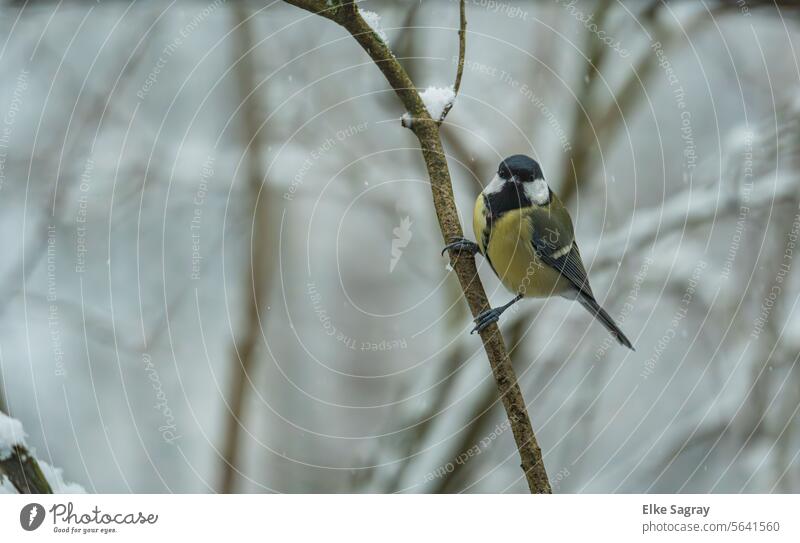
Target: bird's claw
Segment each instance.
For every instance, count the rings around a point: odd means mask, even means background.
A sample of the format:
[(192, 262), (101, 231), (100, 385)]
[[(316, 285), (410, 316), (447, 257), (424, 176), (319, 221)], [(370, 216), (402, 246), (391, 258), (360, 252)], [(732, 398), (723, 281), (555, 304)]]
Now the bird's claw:
[(489, 309), (480, 313), (474, 320), (475, 326), (469, 334), (479, 333), (481, 332), (490, 325), (498, 321), (502, 311), (497, 308), (493, 309)]
[(441, 252), (442, 255), (449, 250), (453, 250), (457, 252), (466, 252), (473, 255), (479, 252), (479, 248), (477, 244), (464, 238), (452, 238), (450, 243), (444, 247), (444, 248)]

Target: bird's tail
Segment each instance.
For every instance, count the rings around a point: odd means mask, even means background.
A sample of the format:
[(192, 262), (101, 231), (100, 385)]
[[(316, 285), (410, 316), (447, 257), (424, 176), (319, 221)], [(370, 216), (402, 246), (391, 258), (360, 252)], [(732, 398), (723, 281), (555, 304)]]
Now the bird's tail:
[(577, 298), (581, 305), (585, 308), (604, 325), (607, 330), (624, 346), (634, 351), (635, 350), (630, 341), (616, 324), (611, 317), (598, 303), (590, 294), (581, 291)]

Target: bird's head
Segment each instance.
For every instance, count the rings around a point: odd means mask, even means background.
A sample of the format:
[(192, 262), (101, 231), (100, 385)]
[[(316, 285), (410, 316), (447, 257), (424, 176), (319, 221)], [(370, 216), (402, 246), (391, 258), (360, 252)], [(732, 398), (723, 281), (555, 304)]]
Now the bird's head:
[(544, 178), (540, 165), (533, 159), (524, 155), (513, 155), (502, 161), (499, 166), (495, 176), (483, 192), (487, 195), (504, 193), (510, 195), (516, 195), (520, 205), (531, 204), (542, 206), (549, 204), (551, 197), (551, 192)]

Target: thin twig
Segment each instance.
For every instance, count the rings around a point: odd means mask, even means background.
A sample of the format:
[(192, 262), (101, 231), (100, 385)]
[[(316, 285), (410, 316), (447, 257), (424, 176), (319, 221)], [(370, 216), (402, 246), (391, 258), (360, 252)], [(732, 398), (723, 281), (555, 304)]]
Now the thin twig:
[(466, 45), (466, 28), (467, 24), (466, 17), (465, 0), (460, 0), (460, 25), (458, 33), (459, 41), (459, 57), (455, 82), (453, 87), (454, 93), (453, 100), (444, 107), (440, 117), (437, 123), (441, 124), (453, 106), (460, 90), (461, 83), (465, 61)]
[[(593, 162), (592, 149), (601, 142), (612, 141), (623, 120), (632, 114), (646, 95), (646, 84), (655, 73), (660, 64), (653, 61), (649, 48), (642, 55), (625, 82), (614, 91), (611, 102), (604, 103), (599, 96), (595, 102), (587, 99), (592, 95), (603, 60), (608, 59), (607, 48), (601, 47), (595, 50), (599, 57), (590, 56), (585, 77), (590, 79), (584, 87), (584, 97), (579, 102), (587, 110), (585, 115), (578, 109), (571, 136), (573, 140), (574, 156), (567, 156), (562, 171), (563, 183), (558, 195), (566, 202), (574, 197), (581, 184), (589, 182), (588, 174)], [(729, 9), (730, 5), (720, 4), (696, 15), (677, 32), (658, 21), (658, 11), (664, 4), (662, 0), (655, 0), (642, 11), (641, 21), (652, 29), (652, 43), (661, 42), (664, 49), (669, 50), (673, 44), (686, 36), (696, 35), (703, 25), (713, 21), (715, 15)], [(599, 42), (593, 36), (588, 36), (596, 46)], [(606, 6), (602, 12), (605, 21)]]
[[(565, 156), (561, 172), (562, 178), (562, 185), (558, 192), (564, 202), (569, 202), (578, 191), (581, 184), (586, 182), (586, 174), (593, 142), (591, 138), (594, 134), (592, 123), (594, 96), (601, 64), (608, 53), (608, 48), (594, 35), (587, 33), (586, 37), (589, 53), (585, 67), (584, 79), (579, 84), (579, 89), (571, 134), (573, 152)], [(594, 13), (596, 25), (603, 29), (611, 7), (611, 0), (601, 0)]]
[[(322, 0), (285, 0), (286, 2), (332, 20), (347, 30), (362, 47), (381, 71), (402, 102), (408, 113), (415, 121), (410, 128), (419, 141), (430, 180), (433, 200), (443, 238), (447, 241), (463, 235), (456, 208), (449, 170), (439, 132), (439, 125), (428, 113), (418, 91), (405, 71), (384, 42), (378, 37), (360, 15), (356, 4), (351, 0), (327, 4)], [(496, 324), (492, 324), (480, 333), (513, 433), (530, 490), (535, 493), (550, 493), (551, 489), (542, 459), (542, 454), (533, 431), (522, 394), (502, 337)], [(478, 276), (474, 258), (459, 258), (451, 256), (453, 266), (473, 316), (489, 308), (487, 296)]]

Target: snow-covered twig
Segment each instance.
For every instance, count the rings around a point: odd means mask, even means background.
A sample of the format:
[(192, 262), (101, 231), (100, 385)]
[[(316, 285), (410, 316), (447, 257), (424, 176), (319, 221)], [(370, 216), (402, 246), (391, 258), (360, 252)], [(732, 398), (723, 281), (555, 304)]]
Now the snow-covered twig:
[(65, 483), (61, 475), (61, 470), (50, 466), (45, 462), (37, 460), (29, 450), (25, 441), (26, 435), (20, 422), (0, 412), (0, 494), (8, 493), (31, 494), (72, 493), (81, 493), (85, 491), (78, 485)]
[[(736, 199), (723, 197), (721, 202), (717, 187), (711, 186), (692, 193), (690, 198), (683, 192), (667, 201), (664, 205), (638, 213), (632, 224), (602, 239), (595, 251), (597, 255), (592, 261), (592, 269), (597, 270), (616, 266), (621, 257), (621, 252), (631, 254), (655, 245), (662, 238), (682, 230), (686, 230), (721, 217), (739, 209)], [(774, 184), (772, 180), (761, 181), (755, 187), (747, 206), (751, 210), (779, 203), (797, 197), (800, 188), (794, 179), (787, 177), (779, 177)]]
[(458, 35), (459, 37), (459, 56), (455, 81), (452, 88), (453, 94), (452, 99), (447, 102), (438, 118), (438, 122), (441, 124), (453, 106), (460, 89), (465, 61), (466, 45), (466, 25), (467, 27), (466, 15), (465, 0), (460, 0), (460, 22)]
[(796, 171), (781, 173), (775, 171), (771, 156), (776, 152), (778, 144), (790, 148), (783, 154), (787, 158), (798, 154), (798, 141), (786, 141), (796, 137), (800, 116), (800, 111), (788, 112), (791, 117), (779, 127), (778, 134), (772, 134), (763, 127), (754, 131), (753, 141), (748, 146), (758, 150), (764, 161), (753, 160), (752, 175), (762, 177), (745, 190), (743, 172), (729, 168), (720, 182), (697, 180), (692, 184), (698, 188), (680, 192), (662, 204), (635, 214), (632, 223), (601, 239), (595, 249), (595, 258), (589, 258), (593, 270), (616, 267), (623, 254), (628, 255), (653, 246), (660, 240), (668, 236), (740, 211), (741, 206), (745, 206), (748, 212), (798, 198), (800, 191), (800, 180)]
[(388, 37), (381, 25), (381, 16), (375, 12), (361, 9), (359, 8), (360, 15), (382, 41), (388, 44)]
[[(459, 56), (455, 81), (452, 86), (442, 87), (430, 86), (419, 93), (422, 100), (431, 118), (435, 120), (437, 124), (441, 125), (454, 105), (456, 99), (460, 89), (465, 61), (466, 43), (466, 17), (465, 0), (460, 0), (459, 49)], [(407, 112), (401, 118), (402, 127), (411, 128), (415, 118), (411, 113)]]

